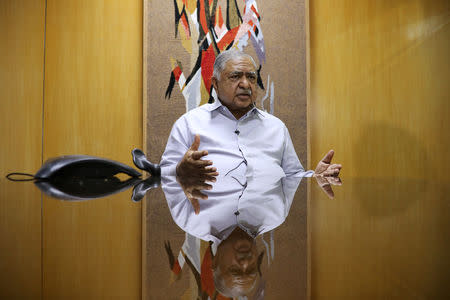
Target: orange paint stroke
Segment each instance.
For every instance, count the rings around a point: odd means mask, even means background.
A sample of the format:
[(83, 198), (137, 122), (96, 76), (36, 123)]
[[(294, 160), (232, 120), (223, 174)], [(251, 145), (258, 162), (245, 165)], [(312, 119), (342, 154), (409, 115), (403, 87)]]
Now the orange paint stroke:
[(200, 18), (200, 24), (205, 34), (208, 32), (207, 22), (206, 18), (205, 9), (205, 4), (204, 0), (200, 0), (199, 14)]
[(217, 44), (218, 47), (221, 51), (230, 45), (230, 43), (235, 39), (237, 32), (238, 34), (239, 27), (235, 27), (227, 32)]
[(257, 18), (260, 19), (260, 15), (259, 14), (253, 4), (251, 7), (252, 11), (256, 14)]
[(202, 51), (201, 70), (201, 74), (203, 79), (203, 81), (207, 90), (210, 91), (211, 85), (211, 79), (213, 72), (213, 67), (215, 60), (215, 55), (214, 50), (212, 46), (209, 46), (207, 50), (206, 51)]
[(181, 20), (186, 33), (186, 36), (189, 40), (190, 36), (190, 31), (188, 23), (186, 18), (186, 14), (184, 14), (181, 16)]
[(173, 73), (177, 82), (178, 82), (179, 79), (182, 73), (182, 71), (180, 67), (178, 66), (177, 66), (173, 69)]
[(216, 15), (218, 16), (217, 21), (218, 22), (216, 22), (220, 29), (222, 27), (224, 23), (223, 18), (221, 6), (219, 4), (218, 9), (218, 11)]

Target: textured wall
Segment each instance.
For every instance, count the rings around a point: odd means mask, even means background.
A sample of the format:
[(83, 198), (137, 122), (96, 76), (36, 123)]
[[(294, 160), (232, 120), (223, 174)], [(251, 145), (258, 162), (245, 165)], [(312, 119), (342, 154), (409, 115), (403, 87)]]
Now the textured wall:
[[(261, 16), (260, 22), (265, 41), (267, 61), (262, 68), (262, 77), (267, 90), (267, 75), (274, 84), (275, 98), (274, 105), (274, 115), (284, 121), (289, 129), (297, 152), (302, 162), (306, 167), (306, 50), (305, 9), (303, 1), (257, 1), (258, 9)], [(144, 44), (144, 83), (147, 119), (146, 134), (146, 150), (150, 159), (156, 162), (160, 160), (173, 123), (186, 111), (185, 101), (176, 83), (170, 100), (164, 97), (172, 69), (170, 59), (175, 58), (182, 61), (184, 68), (189, 70), (194, 63), (183, 47), (180, 38), (175, 38), (175, 28), (174, 5), (172, 1), (146, 1)], [(195, 292), (195, 283), (187, 281), (178, 282), (171, 287), (166, 253), (163, 247), (164, 240), (170, 238), (173, 249), (179, 249), (185, 235), (172, 221), (161, 191), (152, 191), (148, 198), (146, 210), (147, 218), (147, 276), (144, 293), (151, 299), (158, 299), (167, 293), (179, 294), (190, 284)], [(298, 269), (287, 268), (294, 263), (285, 258), (293, 252), (279, 253), (275, 263), (271, 267), (273, 271), (273, 278), (268, 278), (268, 287), (265, 294), (288, 299), (294, 294), (296, 298), (306, 296), (306, 197), (306, 190), (302, 189), (293, 208), (293, 223), (297, 222), (297, 229), (296, 233), (280, 230), (278, 237), (281, 242), (291, 240), (291, 249), (296, 249)], [(280, 281), (276, 274), (282, 273), (293, 282), (288, 280)], [(226, 1), (218, 1), (225, 15)], [(265, 91), (260, 89), (258, 102), (265, 95)], [(256, 58), (251, 45), (246, 50)], [(182, 1), (177, 1), (181, 11)], [(241, 9), (243, 1), (237, 1)], [(297, 234), (296, 239), (292, 239), (292, 234)]]

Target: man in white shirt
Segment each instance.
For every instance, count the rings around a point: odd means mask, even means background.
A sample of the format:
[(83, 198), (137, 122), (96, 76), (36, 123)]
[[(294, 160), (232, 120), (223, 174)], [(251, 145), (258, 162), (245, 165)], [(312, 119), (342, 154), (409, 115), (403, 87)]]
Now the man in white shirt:
[[(201, 190), (212, 188), (207, 182), (215, 182), (217, 176), (232, 176), (245, 184), (246, 179), (261, 172), (265, 173), (270, 172), (276, 176), (292, 176), (309, 177), (314, 175), (323, 189), (332, 197), (331, 184), (341, 184), (338, 176), (341, 168), (340, 164), (331, 164), (331, 160), (334, 153), (332, 149), (318, 164), (315, 171), (305, 171), (297, 156), (287, 129), (283, 122), (277, 118), (256, 108), (254, 103), (257, 96), (257, 77), (256, 64), (251, 56), (240, 51), (234, 49), (221, 52), (215, 60), (212, 82), (216, 94), (214, 103), (200, 106), (186, 113), (175, 122), (160, 164), (162, 175), (176, 175), (190, 181), (191, 189), (187, 195), (197, 212), (199, 208), (198, 199), (207, 199)], [(192, 182), (198, 182), (197, 188)], [(200, 139), (202, 147), (200, 151)]]

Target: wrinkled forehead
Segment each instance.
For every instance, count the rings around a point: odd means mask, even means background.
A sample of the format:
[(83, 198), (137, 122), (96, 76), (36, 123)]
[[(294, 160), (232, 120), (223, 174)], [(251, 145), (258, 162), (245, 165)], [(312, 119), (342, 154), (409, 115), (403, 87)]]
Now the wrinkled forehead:
[(239, 57), (241, 58), (230, 59), (226, 64), (223, 72), (222, 73), (241, 72), (247, 73), (248, 72), (256, 72), (256, 70), (252, 62), (249, 58), (245, 57)]

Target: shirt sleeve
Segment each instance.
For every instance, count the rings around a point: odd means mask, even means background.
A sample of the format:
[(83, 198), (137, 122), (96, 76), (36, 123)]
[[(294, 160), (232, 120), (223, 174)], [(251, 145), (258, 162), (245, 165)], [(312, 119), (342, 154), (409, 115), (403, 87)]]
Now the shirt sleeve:
[(282, 156), (281, 166), (286, 176), (307, 177), (311, 177), (315, 172), (311, 170), (305, 171), (300, 161), (299, 160), (294, 148), (288, 129), (284, 125), (284, 135), (285, 139), (284, 144), (283, 158)]
[(189, 135), (187, 123), (184, 116), (176, 121), (173, 126), (164, 152), (162, 156), (160, 164), (162, 176), (176, 176), (176, 167), (178, 163), (182, 158), (190, 146), (189, 139)]

